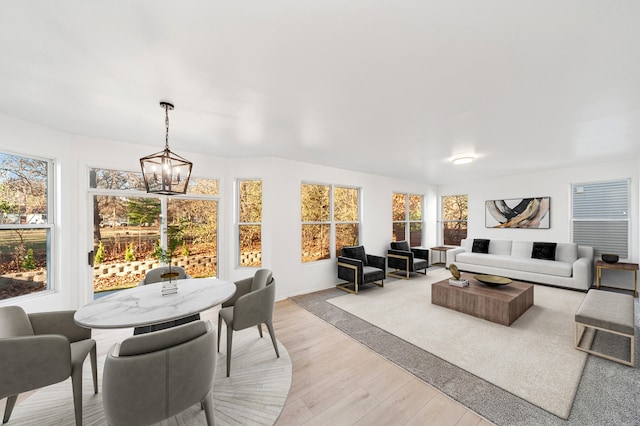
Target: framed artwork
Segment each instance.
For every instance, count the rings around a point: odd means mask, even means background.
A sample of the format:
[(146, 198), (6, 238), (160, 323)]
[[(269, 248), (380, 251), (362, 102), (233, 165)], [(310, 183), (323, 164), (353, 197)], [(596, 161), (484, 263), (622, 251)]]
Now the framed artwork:
[(485, 202), (485, 226), (488, 228), (523, 228), (546, 229), (550, 229), (550, 197), (537, 197), (535, 198), (522, 198), (498, 200), (490, 200)]

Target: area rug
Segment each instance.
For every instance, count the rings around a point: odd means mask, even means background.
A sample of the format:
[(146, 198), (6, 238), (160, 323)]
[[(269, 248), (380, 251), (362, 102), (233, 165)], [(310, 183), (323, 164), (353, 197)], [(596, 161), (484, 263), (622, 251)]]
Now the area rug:
[[(234, 332), (231, 371), (231, 376), (227, 379), (226, 374), (225, 338), (221, 345), (221, 351), (217, 360), (217, 368), (214, 389), (214, 408), (216, 425), (274, 425), (281, 412), (291, 387), (292, 369), (290, 357), (285, 347), (278, 342), (280, 358), (276, 358), (272, 343), (268, 335), (260, 340), (257, 329), (253, 328)], [(75, 425), (73, 399), (70, 379), (63, 382), (46, 387), (16, 405), (9, 424), (14, 425)], [(104, 357), (98, 359), (99, 373), (99, 393), (94, 395), (89, 362), (85, 362), (83, 373), (83, 425), (105, 425), (101, 388)], [(206, 425), (205, 415), (198, 405), (194, 406), (173, 418), (158, 424), (163, 426), (174, 425)]]
[[(497, 425), (504, 426), (597, 426), (608, 425), (625, 426), (640, 426), (640, 392), (633, 391), (640, 388), (640, 367), (633, 368), (595, 356), (588, 356), (569, 419), (563, 419), (524, 400), (380, 328), (328, 303), (331, 298), (343, 296), (344, 292), (333, 287), (324, 290), (299, 295), (291, 298), (297, 305), (307, 310), (387, 359)], [(616, 352), (621, 354), (625, 349), (622, 344), (628, 345), (628, 339), (617, 339), (610, 333), (596, 333), (594, 348), (602, 350), (620, 346)], [(635, 297), (635, 312), (636, 330), (640, 329), (640, 301)], [(635, 346), (636, 350), (635, 360), (640, 359), (640, 333), (636, 332)], [(430, 278), (416, 275), (409, 281), (414, 282)], [(362, 288), (362, 292), (379, 291), (379, 287)], [(430, 267), (428, 274), (437, 273), (442, 267)], [(394, 280), (385, 280), (385, 286), (392, 284)]]
[(497, 324), (431, 304), (431, 284), (449, 277), (448, 271), (441, 269), (428, 275), (426, 279), (393, 281), (376, 291), (361, 292), (356, 298), (350, 295), (332, 298), (328, 302), (441, 358), (509, 392), (562, 418), (569, 416), (587, 356), (573, 347), (574, 325), (573, 317), (584, 297), (584, 293), (544, 286), (536, 286), (534, 290), (534, 305), (509, 327)]

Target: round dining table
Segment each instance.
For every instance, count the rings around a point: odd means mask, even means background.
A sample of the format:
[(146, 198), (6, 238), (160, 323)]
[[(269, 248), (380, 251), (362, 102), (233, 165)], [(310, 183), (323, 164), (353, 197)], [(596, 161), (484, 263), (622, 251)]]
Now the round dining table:
[(178, 291), (174, 294), (162, 295), (162, 282), (144, 285), (120, 291), (93, 301), (79, 308), (74, 315), (74, 320), (78, 325), (89, 328), (102, 329), (137, 327), (153, 325), (186, 317), (196, 314), (228, 300), (235, 294), (236, 285), (232, 282), (211, 278), (191, 278), (177, 280)]

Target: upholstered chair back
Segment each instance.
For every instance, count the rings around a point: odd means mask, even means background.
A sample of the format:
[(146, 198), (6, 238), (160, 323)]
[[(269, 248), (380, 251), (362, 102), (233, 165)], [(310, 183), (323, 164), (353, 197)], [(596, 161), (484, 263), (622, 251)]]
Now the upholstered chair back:
[(193, 405), (204, 403), (208, 424), (213, 424), (213, 408), (212, 393), (216, 363), (216, 336), (209, 321), (195, 321), (187, 324), (163, 330), (131, 337), (112, 347), (107, 356), (105, 363), (103, 385), (103, 398), (106, 421), (111, 425), (144, 425), (156, 423), (176, 415)]
[[(149, 270), (146, 272), (145, 277), (140, 283), (140, 285), (144, 285), (169, 280), (167, 279), (163, 279), (162, 275), (170, 271), (168, 266), (166, 267), (160, 267)], [(171, 279), (185, 279), (190, 277), (185, 271), (182, 267), (176, 266), (171, 266), (171, 272), (177, 272), (178, 276)]]
[(32, 336), (34, 333), (31, 323), (27, 314), (20, 306), (7, 306), (5, 307), (0, 307), (0, 338), (24, 336)]

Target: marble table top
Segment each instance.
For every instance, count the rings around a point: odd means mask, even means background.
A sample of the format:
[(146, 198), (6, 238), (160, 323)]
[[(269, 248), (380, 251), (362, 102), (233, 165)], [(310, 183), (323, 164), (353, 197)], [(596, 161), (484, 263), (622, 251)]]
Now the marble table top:
[(162, 296), (161, 291), (162, 283), (154, 283), (120, 291), (111, 295), (98, 299), (78, 309), (73, 318), (77, 324), (88, 328), (102, 329), (135, 327), (156, 324), (181, 318), (198, 313), (223, 302), (232, 297), (236, 290), (235, 283), (212, 278), (178, 279), (178, 293)]

